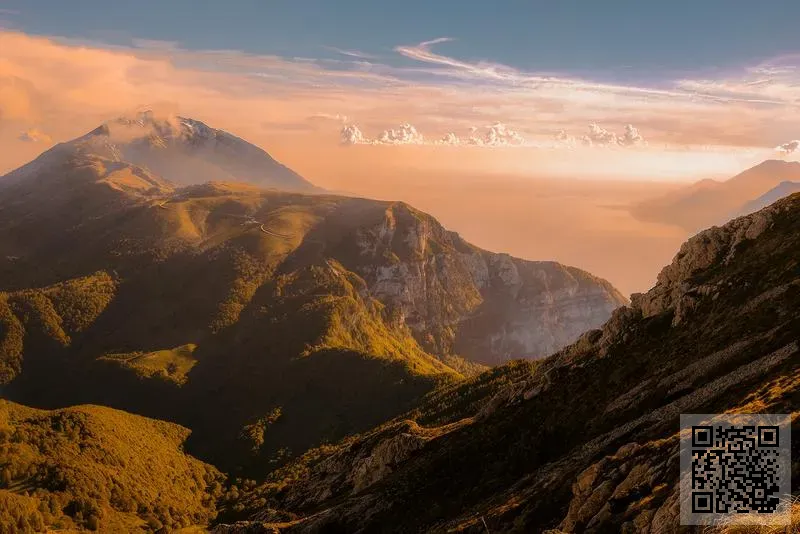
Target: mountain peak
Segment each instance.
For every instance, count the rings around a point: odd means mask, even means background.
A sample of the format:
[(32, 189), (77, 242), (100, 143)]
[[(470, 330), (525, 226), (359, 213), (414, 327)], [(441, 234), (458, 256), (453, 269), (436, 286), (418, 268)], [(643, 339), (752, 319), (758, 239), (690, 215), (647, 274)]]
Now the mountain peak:
[(27, 175), (29, 166), (39, 169), (44, 165), (61, 164), (65, 158), (78, 153), (130, 164), (143, 168), (177, 185), (195, 185), (211, 181), (228, 182), (244, 182), (259, 186), (289, 191), (310, 193), (322, 191), (298, 174), (276, 160), (261, 148), (228, 132), (214, 128), (198, 120), (171, 114), (160, 114), (150, 109), (129, 115), (123, 115), (104, 123), (90, 132), (71, 141), (57, 145), (32, 162), (8, 175), (17, 178)]
[(740, 174), (746, 174), (755, 171), (772, 171), (788, 169), (796, 167), (800, 168), (800, 162), (777, 159), (767, 159)]
[(142, 134), (172, 139), (190, 139), (195, 138), (212, 139), (218, 134), (224, 134), (223, 131), (213, 128), (198, 120), (172, 114), (166, 115), (157, 113), (152, 110), (145, 110), (132, 115), (123, 115), (107, 123), (99, 131), (91, 132), (103, 135), (110, 135), (110, 127), (119, 126), (131, 128), (139, 128), (145, 131)]

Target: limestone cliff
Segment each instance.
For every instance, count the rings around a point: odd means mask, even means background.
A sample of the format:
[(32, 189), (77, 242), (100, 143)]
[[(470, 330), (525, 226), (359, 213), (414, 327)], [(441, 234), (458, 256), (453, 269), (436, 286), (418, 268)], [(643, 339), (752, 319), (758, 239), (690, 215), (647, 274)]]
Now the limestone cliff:
[(482, 250), (469, 244), (453, 232), (446, 230), (433, 218), (399, 202), (388, 206), (379, 219), (355, 230), (358, 259), (350, 262), (367, 283), (370, 293), (386, 305), (393, 320), (407, 326), (425, 349), (435, 354), (457, 354), (470, 360), (492, 365), (519, 357), (541, 358), (574, 341), (583, 332), (601, 325), (617, 307), (625, 304), (626, 300), (611, 284), (584, 271), (549, 261), (528, 261)]

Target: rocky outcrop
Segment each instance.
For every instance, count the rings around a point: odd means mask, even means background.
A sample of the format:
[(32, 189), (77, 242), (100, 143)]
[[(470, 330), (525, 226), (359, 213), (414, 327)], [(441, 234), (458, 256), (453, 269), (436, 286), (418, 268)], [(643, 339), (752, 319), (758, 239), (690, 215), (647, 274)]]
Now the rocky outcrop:
[[(566, 516), (558, 527), (564, 532), (595, 531), (617, 523), (621, 532), (633, 534), (648, 534), (676, 532), (679, 514), (678, 487), (675, 482), (679, 469), (679, 442), (676, 437), (668, 440), (641, 445), (634, 443), (625, 444), (614, 454), (596, 462), (579, 474), (572, 486), (573, 497)], [(661, 503), (655, 507), (651, 503)]]
[(607, 282), (583, 271), (553, 262), (533, 262), (481, 250), (462, 240), (457, 234), (447, 231), (434, 219), (401, 202), (388, 206), (378, 222), (356, 230), (359, 256), (355, 270), (366, 280), (371, 294), (386, 305), (393, 320), (408, 327), (425, 349), (436, 354), (457, 354), (470, 360), (492, 365), (518, 357), (540, 358), (574, 341), (582, 333), (603, 323), (616, 308), (626, 303), (625, 298)]
[(287, 488), (281, 497), (282, 506), (295, 509), (312, 508), (335, 496), (357, 494), (383, 479), (432, 439), (453, 429), (453, 425), (437, 428), (422, 428), (413, 420), (401, 420), (390, 423), (379, 429), (354, 440), (313, 466), (308, 474)]
[(737, 219), (722, 227), (713, 227), (698, 234), (684, 243), (670, 265), (664, 268), (658, 276), (656, 286), (645, 294), (634, 294), (630, 300), (633, 308), (641, 310), (645, 317), (656, 315), (668, 309), (675, 309), (674, 323), (679, 323), (700, 297), (719, 294), (720, 288), (714, 285), (693, 284), (689, 282), (695, 274), (713, 265), (722, 268), (732, 261), (740, 245), (747, 241), (755, 239), (769, 228), (775, 215), (773, 210), (762, 210), (751, 215)]

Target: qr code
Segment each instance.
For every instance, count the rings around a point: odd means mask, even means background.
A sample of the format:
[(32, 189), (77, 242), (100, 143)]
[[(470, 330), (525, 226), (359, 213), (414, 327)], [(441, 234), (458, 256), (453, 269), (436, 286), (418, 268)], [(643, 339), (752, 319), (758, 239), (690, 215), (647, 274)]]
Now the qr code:
[(779, 524), (784, 515), (788, 524), (789, 516), (786, 510), (790, 501), (791, 482), (790, 477), (790, 416), (781, 414), (683, 414), (681, 418), (681, 525), (703, 525), (735, 522), (745, 514), (749, 523), (758, 522), (760, 518), (771, 525)]

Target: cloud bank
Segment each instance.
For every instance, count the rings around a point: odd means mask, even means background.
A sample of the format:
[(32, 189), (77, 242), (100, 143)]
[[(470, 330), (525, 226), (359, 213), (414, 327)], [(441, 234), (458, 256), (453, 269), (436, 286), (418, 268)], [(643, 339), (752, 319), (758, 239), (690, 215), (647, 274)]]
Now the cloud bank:
[(471, 127), (466, 135), (462, 137), (453, 132), (449, 132), (437, 140), (433, 138), (427, 138), (414, 126), (409, 123), (405, 123), (396, 128), (384, 130), (374, 138), (369, 138), (364, 135), (358, 126), (351, 124), (345, 125), (340, 131), (340, 145), (435, 145), (458, 146), (502, 147), (511, 146), (525, 146), (525, 140), (522, 134), (499, 122), (483, 128)]
[(565, 130), (559, 130), (555, 137), (555, 148), (574, 148), (580, 145), (591, 147), (643, 147), (647, 146), (647, 142), (641, 134), (638, 128), (630, 124), (625, 125), (621, 136), (595, 123), (589, 123), (587, 133), (578, 138), (571, 135)]

